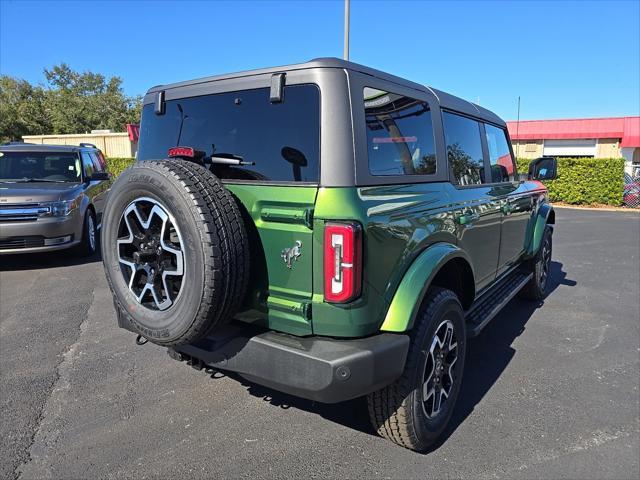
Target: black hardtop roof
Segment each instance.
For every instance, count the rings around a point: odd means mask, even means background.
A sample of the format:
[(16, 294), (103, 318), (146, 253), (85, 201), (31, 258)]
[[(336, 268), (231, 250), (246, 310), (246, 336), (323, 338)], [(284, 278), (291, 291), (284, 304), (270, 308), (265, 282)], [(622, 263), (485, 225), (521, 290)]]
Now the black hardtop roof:
[(502, 126), (506, 126), (505, 122), (494, 113), (487, 109), (458, 97), (436, 89), (378, 70), (363, 65), (333, 57), (317, 58), (304, 63), (243, 71), (233, 73), (218, 75), (163, 85), (154, 86), (148, 90), (147, 95), (152, 94), (159, 91), (228, 79), (265, 74), (276, 73), (297, 70), (320, 68), (338, 68), (352, 71), (368, 75), (421, 91), (428, 91), (436, 96), (442, 108), (454, 110), (474, 116)]
[(96, 150), (97, 148), (85, 146), (67, 145), (57, 145), (41, 144), (23, 143), (13, 142), (8, 144), (0, 144), (0, 151), (7, 152), (52, 152), (65, 153), (78, 152), (84, 150)]

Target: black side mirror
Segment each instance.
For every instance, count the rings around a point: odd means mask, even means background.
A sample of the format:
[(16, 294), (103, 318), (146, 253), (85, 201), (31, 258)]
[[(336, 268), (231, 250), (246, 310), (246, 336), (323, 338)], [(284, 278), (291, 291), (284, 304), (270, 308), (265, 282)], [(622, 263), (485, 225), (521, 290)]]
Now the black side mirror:
[(95, 172), (89, 177), (89, 181), (105, 181), (110, 179), (110, 176), (108, 172)]
[(554, 180), (557, 176), (557, 160), (553, 157), (541, 157), (534, 160), (529, 164), (529, 174), (528, 172), (529, 179), (536, 180)]

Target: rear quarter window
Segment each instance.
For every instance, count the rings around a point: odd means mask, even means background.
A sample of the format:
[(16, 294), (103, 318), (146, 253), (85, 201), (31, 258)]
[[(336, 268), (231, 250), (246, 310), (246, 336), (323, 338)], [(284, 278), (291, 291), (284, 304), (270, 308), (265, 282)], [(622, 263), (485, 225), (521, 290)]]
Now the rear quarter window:
[(204, 152), (206, 156), (237, 156), (254, 165), (230, 166), (213, 165), (212, 170), (223, 179), (265, 182), (306, 182), (317, 183), (319, 178), (320, 132), (320, 92), (316, 85), (291, 85), (284, 88), (284, 101), (280, 103), (270, 103), (268, 88), (240, 91), (167, 101), (164, 115), (156, 115), (152, 104), (144, 105), (141, 126), (138, 159), (142, 160), (167, 158), (169, 147), (186, 146)]
[(371, 88), (364, 87), (364, 100), (369, 170), (371, 174), (376, 176), (407, 175), (429, 175), (436, 173), (436, 158), (431, 113), (428, 103), (409, 97)]

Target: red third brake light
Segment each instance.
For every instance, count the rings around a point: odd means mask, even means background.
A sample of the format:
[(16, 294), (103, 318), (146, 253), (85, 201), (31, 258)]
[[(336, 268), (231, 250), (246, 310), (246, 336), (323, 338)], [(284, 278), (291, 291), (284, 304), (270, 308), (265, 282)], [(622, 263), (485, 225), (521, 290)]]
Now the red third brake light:
[(326, 223), (324, 231), (324, 297), (327, 302), (342, 303), (350, 301), (358, 297), (361, 291), (362, 265), (362, 237), (359, 225), (348, 223)]
[(171, 158), (178, 157), (182, 157), (195, 158), (195, 152), (192, 147), (182, 147), (178, 146), (178, 147), (169, 148), (168, 155)]

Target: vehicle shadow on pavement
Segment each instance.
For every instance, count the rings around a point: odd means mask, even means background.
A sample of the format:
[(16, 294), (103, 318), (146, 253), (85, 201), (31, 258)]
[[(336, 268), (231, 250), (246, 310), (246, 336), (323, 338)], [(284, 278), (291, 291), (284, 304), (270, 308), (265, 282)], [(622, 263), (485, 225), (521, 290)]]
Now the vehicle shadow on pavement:
[[(520, 300), (514, 300), (501, 311), (478, 337), (469, 341), (464, 377), (456, 406), (448, 426), (441, 438), (427, 453), (437, 450), (466, 419), (498, 379), (516, 353), (512, 345), (514, 340), (524, 332), (525, 326), (535, 311), (544, 304)], [(228, 377), (236, 380), (246, 387), (249, 394), (262, 399), (272, 405), (283, 409), (294, 408), (319, 415), (325, 419), (367, 434), (377, 435), (369, 422), (366, 399), (362, 397), (346, 402), (334, 404), (326, 404), (304, 399), (273, 390), (251, 382), (232, 372), (223, 372), (213, 369), (206, 369), (213, 379)], [(561, 285), (575, 286), (576, 282), (567, 278), (567, 274), (562, 269), (562, 264), (558, 262), (551, 262), (549, 296)]]
[[(478, 337), (469, 341), (463, 382), (453, 415), (439, 442), (426, 453), (437, 450), (473, 411), (475, 407), (492, 387), (515, 355), (515, 349), (510, 345), (524, 332), (526, 324), (533, 314), (544, 302), (537, 303), (515, 299), (495, 317)], [(269, 404), (283, 409), (294, 408), (317, 414), (328, 420), (367, 434), (376, 435), (369, 421), (366, 401), (364, 397), (337, 404), (324, 404), (282, 393), (248, 381), (236, 374), (208, 369), (213, 379), (227, 376), (240, 382), (252, 396), (261, 398)], [(549, 296), (561, 285), (576, 286), (576, 282), (567, 278), (561, 263), (552, 261), (550, 275)]]
[[(511, 344), (524, 332), (527, 323), (535, 311), (543, 305), (544, 301), (538, 303), (516, 298), (507, 305), (485, 328), (478, 337), (469, 340), (468, 345), (463, 382), (461, 388), (453, 414), (445, 431), (439, 440), (429, 451), (435, 451), (448, 439), (473, 411), (475, 407), (483, 398), (502, 374), (516, 353)], [(567, 278), (567, 274), (562, 268), (562, 263), (552, 261), (550, 266), (549, 291), (547, 298), (561, 285), (573, 287), (577, 282)]]
[(319, 415), (325, 419), (364, 433), (375, 435), (375, 432), (369, 423), (366, 398), (362, 397), (345, 402), (334, 404), (325, 404), (305, 399), (274, 390), (248, 381), (236, 373), (215, 371), (210, 373), (212, 378), (221, 378), (225, 376), (235, 380), (242, 384), (252, 396), (257, 397), (275, 407), (286, 409), (294, 408)]
[(0, 256), (0, 272), (7, 271), (33, 270), (74, 266), (98, 262), (101, 262), (101, 255), (99, 250), (94, 254), (90, 256), (82, 256), (72, 250), (62, 250), (60, 251), (7, 255)]

